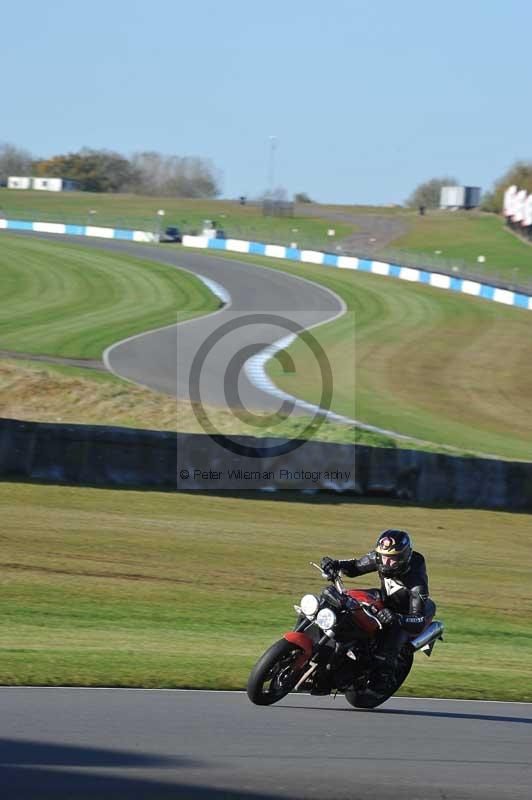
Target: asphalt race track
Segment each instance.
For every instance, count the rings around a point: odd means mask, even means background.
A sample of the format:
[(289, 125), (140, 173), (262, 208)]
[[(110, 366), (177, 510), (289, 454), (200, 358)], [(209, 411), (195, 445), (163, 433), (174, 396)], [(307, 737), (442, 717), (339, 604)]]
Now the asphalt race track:
[(243, 693), (186, 691), (53, 688), (0, 688), (1, 726), (0, 787), (3, 800), (145, 798), (151, 800), (211, 798), (324, 798), (348, 800), (517, 800), (532, 797), (532, 704), (488, 703), (398, 698), (390, 700), (381, 709), (368, 712), (353, 710), (342, 697), (317, 698), (297, 694), (270, 708), (254, 707)]
[[(129, 253), (134, 256), (182, 268), (212, 280), (223, 287), (231, 297), (231, 304), (217, 312), (177, 325), (141, 334), (114, 345), (107, 350), (106, 364), (116, 374), (135, 382), (180, 398), (189, 399), (189, 379), (192, 362), (201, 344), (213, 333), (213, 348), (201, 371), (201, 400), (208, 404), (227, 408), (235, 405), (234, 396), (227, 401), (223, 378), (231, 373), (230, 363), (244, 346), (247, 359), (290, 333), (285, 326), (253, 321), (259, 314), (276, 315), (307, 328), (334, 318), (344, 312), (344, 302), (328, 289), (299, 277), (275, 270), (201, 253), (190, 252), (182, 248), (141, 245), (127, 242), (87, 239), (79, 237), (26, 232), (22, 234), (62, 242), (68, 241), (83, 246)], [(253, 385), (242, 370), (238, 372), (234, 363), (232, 372), (239, 374), (238, 385), (241, 403), (248, 408), (263, 411), (277, 411), (281, 401)], [(237, 322), (236, 330), (231, 334), (218, 333), (226, 323)], [(238, 324), (245, 319), (251, 319), (249, 324)]]
[[(228, 405), (224, 392), (224, 377), (228, 372), (231, 360), (245, 345), (248, 358), (291, 332), (284, 327), (266, 321), (271, 314), (297, 323), (305, 328), (332, 319), (344, 311), (343, 303), (336, 295), (317, 285), (285, 273), (208, 255), (199, 255), (181, 250), (173, 253), (158, 248), (152, 253), (143, 255), (150, 258), (171, 258), (174, 264), (215, 281), (229, 293), (232, 303), (220, 311), (176, 326), (144, 334), (115, 345), (107, 351), (107, 362), (111, 369), (120, 376), (182, 398), (189, 399), (189, 378), (193, 360), (203, 342), (212, 335), (212, 351), (201, 371), (201, 395), (204, 402), (221, 407)], [(280, 401), (252, 385), (244, 373), (240, 373), (239, 385), (242, 402), (246, 407), (264, 410), (276, 410)], [(223, 334), (224, 325), (235, 323), (235, 332)], [(260, 322), (259, 314), (265, 315), (265, 322)]]

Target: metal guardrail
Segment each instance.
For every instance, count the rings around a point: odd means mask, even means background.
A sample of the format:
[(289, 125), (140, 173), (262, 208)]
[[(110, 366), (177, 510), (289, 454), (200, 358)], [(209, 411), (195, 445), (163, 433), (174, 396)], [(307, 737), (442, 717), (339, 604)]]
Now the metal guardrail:
[[(223, 227), (227, 237), (252, 241), (267, 244), (277, 244), (290, 247), (297, 238), (297, 248), (322, 251), (338, 255), (352, 256), (373, 261), (377, 260), (402, 266), (439, 273), (455, 277), (489, 284), (502, 289), (532, 294), (532, 277), (524, 279), (517, 268), (507, 271), (484, 267), (456, 258), (450, 259), (426, 253), (417, 253), (389, 248), (377, 248), (350, 247), (342, 244), (341, 240), (332, 246), (331, 238), (306, 236), (295, 234), (291, 237), (284, 232), (265, 237), (263, 231), (250, 226), (227, 225)], [(189, 234), (193, 231), (183, 231)], [(276, 233), (272, 228), (272, 234)]]
[[(519, 269), (503, 270), (469, 262), (458, 258), (449, 259), (435, 254), (412, 252), (390, 248), (350, 246), (330, 237), (318, 237), (306, 234), (302, 231), (288, 231), (275, 225), (275, 218), (270, 218), (271, 222), (266, 229), (263, 225), (234, 224), (225, 218), (219, 220), (227, 238), (232, 238), (286, 246), (296, 244), (298, 248), (322, 251), (339, 255), (346, 255), (371, 260), (377, 260), (413, 268), (436, 272), (455, 277), (486, 283), (503, 289), (532, 294), (532, 276), (523, 276)], [(99, 212), (93, 215), (89, 212), (67, 214), (47, 213), (34, 209), (17, 210), (11, 211), (5, 207), (0, 207), (0, 217), (25, 220), (85, 225), (98, 225), (123, 229), (145, 230), (154, 233), (160, 232), (161, 220), (158, 216), (129, 218), (125, 216), (112, 216)], [(180, 223), (177, 213), (175, 222), (184, 234), (198, 234), (200, 226), (193, 223)]]
[[(359, 247), (355, 253), (342, 249), (342, 254), (356, 256), (412, 268), (441, 273), (453, 277), (489, 284), (502, 289), (532, 294), (532, 277), (523, 279), (518, 268), (508, 271), (482, 267), (460, 259), (448, 259), (424, 253), (415, 253), (387, 248), (381, 250), (361, 252)], [(531, 251), (531, 265), (532, 263), (532, 249)]]
[(67, 214), (56, 212), (46, 212), (41, 209), (19, 208), (10, 209), (6, 204), (0, 206), (0, 218), (54, 223), (87, 226), (98, 226), (121, 229), (144, 230), (152, 233), (156, 232), (161, 223), (158, 215), (142, 217), (129, 217), (122, 215), (110, 215), (100, 212), (93, 212), (86, 210), (81, 212), (73, 211)]

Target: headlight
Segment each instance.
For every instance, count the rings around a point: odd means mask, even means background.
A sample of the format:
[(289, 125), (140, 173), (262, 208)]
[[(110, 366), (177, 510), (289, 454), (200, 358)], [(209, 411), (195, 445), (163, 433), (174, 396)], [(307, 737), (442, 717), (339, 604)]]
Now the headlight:
[(313, 617), (317, 611), (319, 606), (319, 602), (317, 596), (310, 594), (306, 594), (308, 595), (303, 596), (300, 602), (300, 606), (303, 613), (308, 617)]
[(326, 631), (332, 629), (336, 623), (336, 617), (335, 612), (328, 608), (323, 608), (318, 614), (316, 620), (317, 623), (320, 628)]

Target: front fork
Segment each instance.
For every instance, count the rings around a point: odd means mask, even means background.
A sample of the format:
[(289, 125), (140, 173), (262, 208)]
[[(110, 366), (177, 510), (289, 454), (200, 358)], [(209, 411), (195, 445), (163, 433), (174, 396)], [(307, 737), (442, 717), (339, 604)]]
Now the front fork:
[[(320, 667), (325, 669), (340, 645), (335, 640), (333, 631), (327, 633), (320, 631), (315, 625), (314, 621), (300, 615), (292, 632), (286, 633), (284, 638), (299, 646), (304, 652), (301, 657), (302, 661), (301, 668), (306, 664), (307, 668), (294, 688), (294, 691), (298, 689), (313, 676)], [(324, 645), (334, 644), (334, 649), (327, 646), (328, 653), (324, 651)], [(306, 631), (314, 627), (313, 636)], [(318, 630), (321, 635), (318, 639)]]
[(294, 632), (300, 632), (304, 631), (308, 628), (312, 627), (314, 624), (314, 622), (301, 614), (300, 614), (293, 629)]

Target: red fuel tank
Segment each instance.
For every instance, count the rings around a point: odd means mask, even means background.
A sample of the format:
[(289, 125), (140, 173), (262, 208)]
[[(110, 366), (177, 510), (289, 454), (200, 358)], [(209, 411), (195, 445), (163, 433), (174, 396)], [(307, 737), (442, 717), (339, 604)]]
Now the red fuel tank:
[[(352, 589), (347, 591), (348, 595), (363, 605), (368, 607), (372, 606), (378, 610), (380, 610), (385, 606), (378, 593), (367, 590)], [(373, 620), (362, 608), (353, 610), (353, 616), (358, 626), (367, 633), (376, 633), (380, 628), (378, 622)]]

